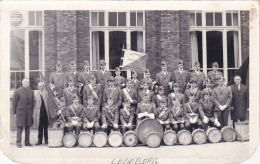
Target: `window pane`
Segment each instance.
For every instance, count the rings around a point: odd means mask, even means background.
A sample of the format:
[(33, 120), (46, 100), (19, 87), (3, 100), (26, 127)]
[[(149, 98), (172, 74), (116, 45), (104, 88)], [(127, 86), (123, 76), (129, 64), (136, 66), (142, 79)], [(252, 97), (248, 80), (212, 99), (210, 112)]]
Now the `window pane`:
[(30, 72), (29, 75), (30, 88), (33, 90), (37, 90), (37, 85), (40, 80), (41, 80), (40, 77), (38, 70), (37, 72)]
[(21, 72), (11, 72), (10, 75), (11, 75), (10, 80), (10, 89), (11, 91), (16, 89), (20, 87), (21, 87), (22, 83), (22, 79), (24, 78), (24, 73), (23, 71)]
[(91, 25), (93, 26), (97, 26), (97, 12), (92, 12), (91, 15)]
[(213, 13), (206, 13), (206, 26), (213, 26)]
[(93, 32), (92, 33), (92, 69), (94, 70), (98, 70), (99, 66), (99, 62), (100, 60), (104, 60), (104, 32), (99, 31), (95, 31)]
[(36, 26), (42, 26), (42, 11), (36, 11)]
[(25, 70), (25, 46), (24, 42), (25, 32), (24, 30), (13, 30), (15, 31), (11, 31), (10, 38), (10, 70)]
[(239, 48), (238, 36), (238, 32), (234, 31), (230, 31), (228, 32), (227, 33), (227, 48), (228, 64), (228, 68), (238, 68), (239, 66), (239, 50), (238, 46)]
[(139, 31), (134, 31), (132, 32), (131, 33), (131, 50), (138, 51), (143, 51), (143, 32)]
[(231, 13), (226, 13), (226, 25), (228, 26), (232, 26), (231, 17)]
[(195, 26), (195, 13), (190, 13), (190, 26)]
[(40, 36), (40, 32), (38, 31), (30, 31), (29, 34), (29, 69), (32, 70), (39, 70), (40, 68), (40, 60), (42, 61), (40, 57), (41, 55), (41, 51), (40, 53), (41, 48), (39, 47), (41, 47), (40, 40), (41, 40)]
[(131, 12), (130, 15), (130, 26), (136, 26), (136, 12)]
[(35, 26), (35, 11), (29, 11), (29, 26)]
[(99, 12), (99, 26), (104, 26), (104, 12)]
[(118, 26), (126, 26), (126, 13), (124, 12), (119, 12), (118, 15)]
[(196, 19), (197, 23), (196, 21), (197, 25), (198, 26), (202, 26), (202, 14), (200, 13), (196, 13)]
[(192, 31), (191, 33), (190, 31), (190, 35), (191, 51), (191, 56), (192, 54), (191, 59), (192, 59), (191, 64), (191, 66), (193, 69), (195, 62), (199, 62), (201, 66), (201, 68), (203, 67), (203, 63), (202, 46), (202, 32), (198, 31)]
[(215, 26), (222, 26), (222, 13), (215, 13)]
[(143, 13), (142, 12), (138, 12), (137, 15), (137, 26), (143, 26)]
[(115, 12), (109, 12), (109, 26), (117, 26), (117, 13)]
[(238, 26), (238, 13), (233, 13), (233, 26)]

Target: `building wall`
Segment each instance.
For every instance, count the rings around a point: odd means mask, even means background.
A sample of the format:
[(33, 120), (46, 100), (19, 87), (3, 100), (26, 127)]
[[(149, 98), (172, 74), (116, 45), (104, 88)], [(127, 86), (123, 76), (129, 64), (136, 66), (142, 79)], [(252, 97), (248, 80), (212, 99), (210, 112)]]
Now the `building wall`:
[(242, 11), (240, 12), (241, 24), (241, 48), (242, 58), (242, 62), (246, 60), (249, 55), (249, 11)]

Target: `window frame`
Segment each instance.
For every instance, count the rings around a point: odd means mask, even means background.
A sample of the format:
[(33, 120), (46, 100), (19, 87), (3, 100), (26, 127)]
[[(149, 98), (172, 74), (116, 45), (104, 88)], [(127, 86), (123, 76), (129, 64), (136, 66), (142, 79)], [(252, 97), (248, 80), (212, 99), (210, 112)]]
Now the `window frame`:
[[(44, 11), (42, 10), (32, 10), (28, 11), (28, 22), (27, 27), (31, 27), (32, 28), (37, 27), (35, 28), (40, 27), (44, 27)], [(37, 13), (37, 11), (41, 11), (42, 13), (42, 19), (41, 17), (42, 21), (42, 25), (41, 26), (37, 26), (37, 22), (36, 24), (37, 20), (36, 11)], [(29, 25), (29, 19), (30, 21), (29, 16), (29, 12), (34, 12), (35, 17), (35, 21), (34, 19), (35, 22), (35, 25)]]

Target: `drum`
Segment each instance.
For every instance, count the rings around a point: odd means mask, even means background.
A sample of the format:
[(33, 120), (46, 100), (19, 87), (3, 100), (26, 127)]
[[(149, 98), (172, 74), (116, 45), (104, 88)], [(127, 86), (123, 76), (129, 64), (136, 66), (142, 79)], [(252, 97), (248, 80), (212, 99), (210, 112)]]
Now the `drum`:
[(192, 134), (193, 141), (197, 144), (204, 144), (206, 142), (207, 138), (205, 131), (201, 129), (197, 129), (193, 131)]
[(236, 133), (234, 129), (235, 128), (233, 128), (230, 126), (226, 126), (221, 129), (222, 136), (224, 141), (228, 142), (233, 141), (236, 139)]
[(51, 149), (52, 148), (62, 147), (63, 145), (62, 139), (64, 135), (64, 130), (59, 128), (48, 128), (48, 145)]
[(100, 131), (95, 133), (93, 138), (93, 142), (96, 147), (104, 147), (106, 145), (107, 141), (107, 136), (105, 132), (102, 132)]
[(84, 147), (85, 148), (91, 146), (93, 138), (93, 135), (89, 132), (83, 132), (79, 135), (78, 139), (78, 143), (80, 147)]
[(108, 142), (110, 146), (114, 147), (118, 147), (122, 144), (123, 140), (123, 137), (121, 133), (117, 131), (114, 131), (110, 133), (108, 138)]
[(190, 132), (191, 131), (186, 130), (182, 130), (178, 132), (177, 136), (179, 143), (183, 145), (187, 145), (191, 144), (192, 140), (192, 136)]
[(144, 144), (148, 145), (150, 147), (157, 147), (160, 145), (163, 135), (163, 128), (161, 124), (157, 121), (154, 119), (143, 119), (137, 126), (137, 136), (140, 141)]
[(124, 139), (123, 140), (125, 145), (129, 147), (133, 147), (137, 145), (138, 141), (137, 135), (135, 131), (127, 131), (124, 135)]
[(240, 140), (246, 141), (249, 140), (249, 122), (247, 121), (243, 121), (245, 122), (235, 122), (235, 128), (236, 132), (241, 136), (239, 137), (238, 135), (237, 139)]
[(210, 127), (212, 128), (208, 128), (206, 132), (206, 134), (208, 138), (211, 143), (216, 143), (220, 142), (221, 138), (222, 140), (222, 135), (220, 131), (216, 128), (214, 127)]
[(171, 130), (168, 130), (164, 132), (163, 140), (166, 145), (171, 146), (177, 143), (177, 136), (175, 131)]
[(77, 142), (77, 138), (75, 134), (71, 132), (69, 132), (65, 134), (62, 140), (64, 145), (64, 146), (70, 148), (75, 146)]

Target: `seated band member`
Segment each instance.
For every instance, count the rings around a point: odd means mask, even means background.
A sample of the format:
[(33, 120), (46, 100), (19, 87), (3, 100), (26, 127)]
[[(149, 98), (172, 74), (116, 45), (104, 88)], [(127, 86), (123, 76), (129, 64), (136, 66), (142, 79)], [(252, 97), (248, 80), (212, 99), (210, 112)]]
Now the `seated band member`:
[(120, 109), (120, 119), (122, 126), (122, 134), (123, 134), (128, 130), (133, 130), (133, 126), (132, 126), (133, 124), (135, 109), (130, 107), (130, 103), (127, 99), (127, 101), (123, 103), (123, 108)]
[(121, 71), (119, 67), (116, 67), (115, 70), (115, 86), (117, 86), (122, 89), (123, 87), (124, 89), (126, 81), (125, 77), (121, 76)]
[(157, 107), (156, 111), (157, 121), (159, 121), (161, 125), (162, 125), (165, 130), (167, 130), (171, 129), (170, 124), (171, 117), (171, 113), (170, 109), (167, 108), (167, 101), (166, 99), (162, 99), (160, 102), (160, 106), (158, 107)]
[[(73, 95), (75, 94), (79, 96), (80, 92), (80, 89), (74, 86), (74, 82), (72, 78), (69, 78), (68, 81), (68, 87), (66, 87), (63, 91), (63, 96), (65, 100), (66, 104), (66, 106), (68, 106), (72, 104), (73, 104)], [(80, 103), (81, 103), (80, 99), (79, 102)]]
[(143, 98), (143, 101), (140, 103), (138, 103), (136, 112), (137, 116), (137, 124), (139, 124), (143, 119), (150, 118), (155, 119), (155, 115), (156, 111), (155, 104), (151, 102), (149, 102), (149, 95), (147, 94), (145, 94)]
[(77, 137), (78, 136), (82, 127), (83, 121), (82, 114), (84, 106), (81, 104), (79, 104), (79, 100), (78, 95), (74, 94), (73, 97), (73, 104), (69, 105), (67, 108), (66, 116), (68, 120), (68, 132), (73, 132), (74, 128), (75, 129), (75, 133)]
[(199, 102), (199, 101), (201, 98), (201, 92), (198, 87), (197, 84), (196, 80), (192, 78), (190, 78), (190, 88), (185, 90), (184, 97), (185, 95), (185, 102), (188, 102), (189, 100), (189, 96), (190, 94), (194, 94), (195, 96), (195, 101), (198, 102)]
[(190, 94), (189, 97), (189, 101), (183, 105), (184, 110), (186, 114), (185, 127), (188, 130), (192, 131), (194, 127), (196, 129), (197, 127), (201, 129), (203, 128), (203, 124), (200, 118), (199, 117), (199, 105), (195, 100), (195, 96), (194, 94)]
[(137, 104), (137, 98), (138, 100), (137, 94), (137, 90), (133, 89), (132, 82), (132, 80), (131, 79), (127, 79), (126, 84), (126, 88), (122, 89), (122, 102), (124, 103), (128, 101), (129, 101), (131, 108), (134, 108), (134, 112), (136, 110)]
[(70, 69), (67, 73), (66, 71), (65, 77), (66, 83), (70, 80), (68, 79), (73, 79), (74, 85), (75, 86), (77, 86), (78, 82), (78, 76), (79, 72), (77, 70), (77, 66), (76, 61), (71, 61), (70, 64)]
[(81, 72), (79, 72), (78, 77), (78, 82), (85, 86), (86, 85), (89, 83), (90, 79), (90, 77), (94, 75), (95, 74), (91, 71), (90, 70), (90, 65), (88, 60), (85, 60), (84, 63), (84, 70)]
[(59, 105), (55, 111), (57, 114), (57, 118), (55, 122), (53, 124), (53, 128), (58, 128), (63, 129), (68, 126), (66, 122), (67, 122), (66, 117), (67, 108), (66, 107), (66, 103), (64, 97), (61, 97), (59, 101)]
[(203, 84), (204, 82), (204, 86), (205, 86), (203, 90), (201, 92), (201, 97), (202, 99), (205, 92), (209, 92), (212, 93), (212, 84), (210, 79), (209, 78), (205, 78)]
[(217, 113), (215, 111), (215, 106), (214, 102), (211, 98), (211, 93), (209, 92), (205, 92), (202, 99), (200, 99), (199, 104), (199, 110), (200, 116), (204, 125), (204, 130), (206, 131), (208, 129), (208, 125), (212, 127), (217, 126), (215, 127), (220, 127), (220, 122), (219, 124)]
[(132, 85), (133, 89), (137, 91), (137, 93), (140, 89), (140, 82), (137, 78), (137, 76), (138, 76), (136, 71), (133, 70), (132, 73)]
[(199, 62), (195, 62), (194, 65), (194, 72), (193, 70), (190, 74), (190, 77), (196, 80), (197, 81), (198, 89), (201, 90), (203, 89), (203, 81), (205, 77), (205, 73), (201, 71), (200, 70), (200, 64)]
[(175, 99), (174, 97), (173, 102), (173, 106), (174, 107), (170, 108), (171, 114), (171, 122), (173, 125), (173, 129), (177, 134), (178, 130), (182, 130), (184, 129), (184, 125), (186, 118), (185, 112), (182, 106), (176, 97)]
[(167, 95), (169, 94), (172, 87), (172, 81), (171, 83), (172, 78), (172, 74), (171, 73), (167, 71), (167, 63), (166, 61), (162, 61), (161, 64), (161, 72), (157, 73), (156, 76), (156, 81), (159, 86), (163, 86), (164, 90), (164, 95), (168, 96)]
[(149, 88), (148, 89), (152, 91), (156, 90), (155, 89), (155, 87), (156, 81), (151, 78), (150, 70), (147, 69), (144, 74), (144, 79), (141, 80), (141, 84), (143, 80), (144, 81), (148, 84)]
[(102, 93), (104, 89), (106, 84), (107, 84), (107, 82), (109, 79), (111, 75), (111, 72), (106, 70), (105, 71), (106, 63), (104, 60), (100, 60), (100, 70), (95, 72), (95, 73), (97, 84), (100, 84), (102, 91)]
[[(157, 95), (153, 97), (153, 103), (154, 103), (156, 107), (160, 107), (161, 106), (161, 102), (162, 100), (166, 101), (166, 104), (168, 99), (167, 96), (164, 95), (164, 87), (163, 86), (159, 86), (158, 89), (158, 94)], [(167, 104), (166, 105), (167, 107)]]
[(118, 123), (119, 119), (119, 116), (118, 107), (116, 104), (115, 106), (112, 98), (109, 98), (107, 102), (107, 105), (103, 106), (102, 111), (102, 131), (108, 133), (106, 134), (110, 134), (111, 130), (118, 131), (119, 129)]
[(143, 101), (144, 95), (148, 95), (148, 102), (152, 102), (154, 96), (154, 92), (150, 90), (149, 89), (149, 85), (146, 81), (142, 80), (141, 83), (142, 90), (139, 90), (138, 93), (138, 101), (139, 103)]
[(173, 101), (176, 99), (178, 99), (179, 102), (182, 106), (185, 102), (185, 99), (184, 94), (180, 93), (179, 92), (179, 86), (176, 82), (174, 85), (173, 83), (173, 92), (168, 95), (168, 107), (170, 108), (174, 106)]
[(83, 121), (83, 131), (88, 131), (93, 129), (94, 131), (94, 133), (99, 131), (100, 127), (99, 122), (101, 116), (100, 111), (100, 107), (98, 105), (94, 105), (94, 98), (91, 96), (88, 97), (86, 108), (85, 106), (83, 109), (83, 113), (82, 111), (83, 117), (82, 115)]
[(216, 81), (216, 77), (219, 76), (223, 76), (223, 73), (219, 71), (218, 72), (219, 66), (220, 65), (216, 62), (212, 63), (212, 66), (213, 70), (208, 72), (207, 78), (208, 77), (211, 81), (213, 89), (214, 88), (218, 86), (218, 82)]

